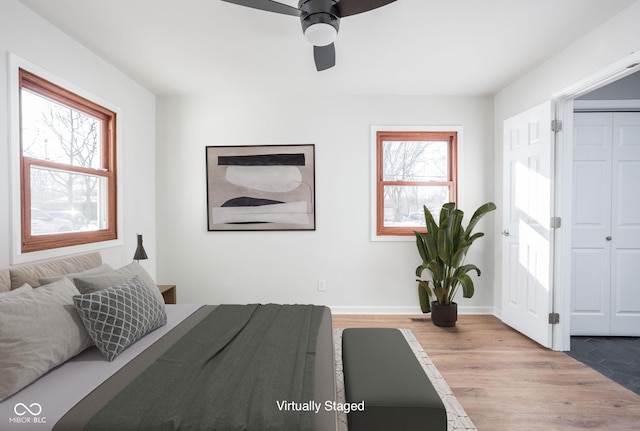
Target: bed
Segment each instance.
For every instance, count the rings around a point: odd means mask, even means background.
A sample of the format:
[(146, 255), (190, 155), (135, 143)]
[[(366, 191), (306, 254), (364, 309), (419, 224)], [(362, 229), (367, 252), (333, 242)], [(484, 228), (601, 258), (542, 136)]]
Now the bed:
[[(229, 430), (336, 430), (336, 411), (329, 408), (336, 401), (335, 372), (331, 316), (328, 308), (319, 306), (262, 304), (230, 305), (164, 304), (154, 282), (139, 264), (134, 263), (115, 270), (102, 262), (98, 252), (40, 264), (0, 270), (0, 430), (21, 430), (204, 429)], [(132, 328), (125, 333), (117, 328)]]

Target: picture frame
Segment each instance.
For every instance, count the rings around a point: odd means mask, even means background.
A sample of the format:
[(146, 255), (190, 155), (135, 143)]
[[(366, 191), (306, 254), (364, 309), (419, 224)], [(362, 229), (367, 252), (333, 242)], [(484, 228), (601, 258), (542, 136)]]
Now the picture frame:
[(206, 146), (207, 206), (207, 221), (208, 231), (272, 231), (295, 230), (316, 230), (315, 211), (315, 144), (301, 144), (297, 145)]

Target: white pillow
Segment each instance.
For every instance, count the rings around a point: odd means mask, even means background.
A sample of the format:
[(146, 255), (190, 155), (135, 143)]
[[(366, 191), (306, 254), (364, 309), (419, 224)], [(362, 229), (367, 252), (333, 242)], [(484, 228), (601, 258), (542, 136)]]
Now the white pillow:
[(8, 298), (12, 296), (16, 296), (33, 290), (32, 285), (31, 287), (28, 283), (24, 283), (23, 285), (15, 289), (5, 292), (0, 292), (0, 298)]
[(15, 296), (0, 296), (0, 402), (35, 380), (49, 370), (59, 365), (84, 350), (92, 344), (91, 340), (83, 324), (74, 307), (73, 296), (80, 294), (71, 281), (67, 277), (55, 282)]

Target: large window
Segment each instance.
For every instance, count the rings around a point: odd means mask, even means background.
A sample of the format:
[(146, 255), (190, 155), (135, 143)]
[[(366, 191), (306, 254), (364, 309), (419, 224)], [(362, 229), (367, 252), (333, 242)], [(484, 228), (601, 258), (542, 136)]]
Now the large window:
[(457, 193), (457, 131), (428, 132), (400, 131), (376, 131), (376, 235), (383, 236), (387, 235), (400, 236), (413, 235), (414, 230), (425, 226), (423, 209), (424, 205), (437, 216), (443, 203), (456, 201)]
[(22, 69), (19, 72), (20, 100), (21, 166), (21, 204), (22, 252), (30, 252), (115, 239), (117, 235), (116, 221), (116, 144), (115, 139), (116, 113)]

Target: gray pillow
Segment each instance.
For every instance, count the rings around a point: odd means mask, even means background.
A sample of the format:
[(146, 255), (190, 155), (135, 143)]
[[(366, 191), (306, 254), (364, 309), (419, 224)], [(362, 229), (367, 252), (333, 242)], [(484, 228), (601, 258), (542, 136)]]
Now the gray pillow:
[(130, 280), (114, 287), (100, 290), (95, 292), (78, 295), (73, 298), (76, 309), (94, 343), (104, 356), (111, 361), (129, 346), (149, 332), (166, 324), (167, 320), (164, 304), (158, 301), (137, 275)]
[(155, 282), (141, 265), (136, 262), (133, 262), (114, 271), (97, 275), (76, 277), (73, 280), (80, 293), (89, 293), (108, 288), (128, 281), (137, 275), (140, 279), (150, 290), (161, 303), (164, 303), (162, 295)]
[(26, 283), (21, 286), (15, 289), (5, 292), (0, 292), (0, 298), (7, 298), (12, 296), (16, 296), (26, 292), (32, 291), (34, 289), (27, 283)]
[(73, 296), (80, 294), (69, 279), (64, 278), (60, 281), (13, 296), (0, 295), (0, 401), (18, 391), (51, 369), (59, 365), (84, 350), (92, 344), (80, 318), (74, 309)]
[(40, 285), (45, 285), (59, 280), (64, 277), (65, 277), (73, 281), (74, 278), (102, 274), (113, 271), (113, 268), (107, 264), (103, 264), (103, 265), (80, 272), (73, 273), (55, 276), (44, 278), (40, 278), (39, 281)]

